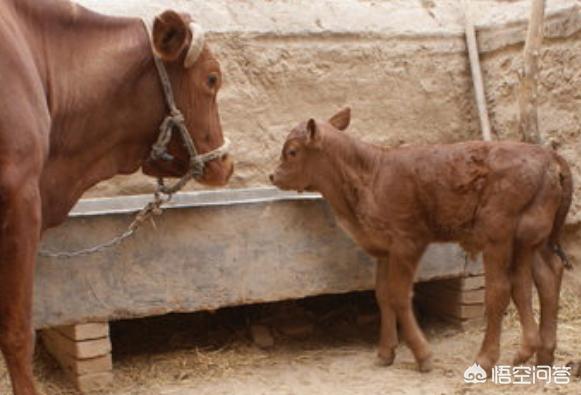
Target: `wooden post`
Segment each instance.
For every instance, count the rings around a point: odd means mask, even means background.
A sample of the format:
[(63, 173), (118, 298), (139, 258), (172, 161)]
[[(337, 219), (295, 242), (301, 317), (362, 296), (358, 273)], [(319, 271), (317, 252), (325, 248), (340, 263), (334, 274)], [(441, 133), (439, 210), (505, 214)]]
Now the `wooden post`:
[(540, 49), (543, 38), (543, 24), (545, 0), (531, 0), (531, 15), (524, 49), (523, 62), (523, 69), (521, 73), (519, 92), (519, 103), (520, 117), (519, 130), (522, 140), (526, 142), (537, 143), (543, 143), (538, 128), (537, 102), (538, 96), (538, 60), (540, 53)]
[(485, 92), (480, 64), (475, 32), (474, 26), (471, 17), (469, 3), (465, 0), (463, 0), (463, 5), (465, 16), (465, 32), (472, 77), (479, 116), (482, 136), (484, 141), (491, 141), (491, 131), (489, 117), (486, 104)]

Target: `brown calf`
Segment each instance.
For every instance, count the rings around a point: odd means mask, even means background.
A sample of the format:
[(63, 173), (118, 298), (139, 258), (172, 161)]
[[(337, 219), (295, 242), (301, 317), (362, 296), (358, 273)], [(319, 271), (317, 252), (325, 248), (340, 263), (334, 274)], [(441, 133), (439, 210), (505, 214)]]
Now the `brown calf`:
[[(476, 360), (488, 373), (498, 359), (502, 318), (511, 296), (518, 310), (523, 331), (522, 346), (514, 360), (515, 364), (523, 363), (537, 353), (537, 364), (552, 364), (556, 340), (557, 306), (563, 263), (553, 258), (556, 252), (565, 258), (557, 243), (573, 196), (571, 174), (567, 163), (553, 151), (538, 146), (514, 142), (477, 142), (384, 149), (364, 143), (340, 131), (346, 129), (350, 121), (350, 110), (345, 108), (326, 122), (309, 121), (301, 123), (290, 132), (282, 150), (281, 162), (270, 179), (280, 189), (319, 191), (331, 205), (341, 226), (370, 254), (378, 258), (376, 294), (381, 313), (381, 328), (379, 350), (380, 361), (386, 365), (393, 364), (397, 342), (396, 321), (400, 323), (404, 338), (414, 354), (420, 371), (431, 370), (431, 350), (415, 319), (411, 306), (414, 276), (420, 259), (429, 243), (457, 241), (469, 253), (483, 252), (485, 270), (487, 325), (485, 337)], [(540, 295), (541, 313), (540, 334), (533, 315), (531, 294), (533, 279)]]
[[(157, 138), (160, 125), (169, 112), (154, 61), (152, 48), (165, 64), (174, 92), (177, 107), (183, 112), (184, 122), (199, 153), (215, 150), (224, 143), (216, 99), (221, 83), (220, 65), (198, 35), (195, 39), (190, 16), (168, 11), (157, 17), (153, 26), (153, 37), (149, 37), (142, 21), (137, 18), (116, 18), (96, 14), (66, 0), (0, 0), (0, 336), (0, 348), (5, 358), (16, 395), (35, 395), (31, 365), (33, 345), (32, 306), (33, 282), (37, 245), (44, 229), (59, 224), (84, 191), (96, 183), (118, 174), (130, 174), (141, 168), (147, 174), (155, 176), (182, 176), (189, 168), (189, 156), (176, 134), (169, 144), (168, 161), (150, 159), (151, 146)], [(198, 181), (219, 186), (227, 182), (233, 169), (231, 159), (221, 157), (208, 162)]]

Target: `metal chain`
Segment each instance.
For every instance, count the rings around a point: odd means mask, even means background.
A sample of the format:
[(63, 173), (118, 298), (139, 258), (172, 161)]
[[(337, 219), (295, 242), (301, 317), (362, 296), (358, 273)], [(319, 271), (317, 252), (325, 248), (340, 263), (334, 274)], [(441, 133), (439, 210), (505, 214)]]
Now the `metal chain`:
[(154, 194), (154, 199), (146, 204), (136, 215), (134, 219), (123, 233), (105, 242), (92, 247), (87, 248), (74, 251), (69, 251), (53, 252), (45, 250), (41, 250), (37, 253), (40, 256), (51, 258), (65, 259), (88, 255), (100, 252), (107, 249), (117, 246), (133, 235), (140, 226), (149, 219), (162, 214), (163, 210), (161, 206), (171, 200), (172, 196), (171, 194), (166, 195), (157, 190)]

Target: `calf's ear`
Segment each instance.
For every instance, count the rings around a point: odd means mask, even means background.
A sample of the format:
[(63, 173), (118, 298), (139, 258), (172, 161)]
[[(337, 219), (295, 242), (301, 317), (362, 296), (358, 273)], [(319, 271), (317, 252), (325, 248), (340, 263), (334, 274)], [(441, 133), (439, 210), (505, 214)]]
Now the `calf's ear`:
[(315, 120), (311, 118), (307, 123), (307, 140), (309, 144), (318, 145), (320, 141), (321, 138), (320, 131), (317, 124)]
[(328, 121), (332, 126), (339, 130), (345, 130), (349, 126), (351, 117), (351, 110), (349, 107), (345, 107), (331, 117)]
[(153, 39), (153, 45), (156, 53), (165, 61), (173, 61), (177, 60), (188, 45), (190, 38), (188, 25), (181, 15), (174, 11), (168, 10), (157, 16), (154, 21), (152, 33)]

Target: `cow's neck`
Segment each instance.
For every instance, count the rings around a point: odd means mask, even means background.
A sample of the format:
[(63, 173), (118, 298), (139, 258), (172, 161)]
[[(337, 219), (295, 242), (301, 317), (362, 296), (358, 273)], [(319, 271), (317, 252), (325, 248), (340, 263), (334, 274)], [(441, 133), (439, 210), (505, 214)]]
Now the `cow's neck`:
[[(139, 169), (156, 137), (156, 132), (166, 111), (164, 99), (152, 58), (149, 40), (141, 22), (136, 19), (114, 18), (98, 15), (79, 7), (66, 9), (50, 17), (56, 19), (47, 24), (53, 28), (46, 33), (46, 45), (50, 45), (44, 65), (40, 61), (52, 122), (49, 156), (41, 182), (43, 197), (43, 204), (51, 207), (50, 213), (58, 212), (54, 218), (45, 218), (47, 226), (60, 221), (85, 190), (100, 181), (118, 174), (129, 174)], [(53, 29), (60, 23), (67, 25), (64, 29)]]
[(378, 165), (383, 152), (380, 148), (359, 141), (345, 134), (341, 133), (328, 137), (324, 143), (321, 168), (326, 170), (316, 173), (315, 178), (315, 187), (329, 202), (337, 214), (345, 221), (357, 222), (357, 209), (361, 202), (361, 193), (369, 188), (375, 177)]

